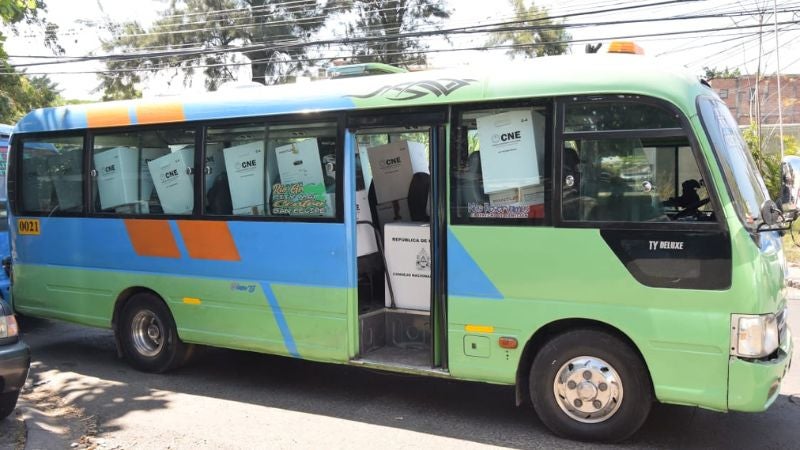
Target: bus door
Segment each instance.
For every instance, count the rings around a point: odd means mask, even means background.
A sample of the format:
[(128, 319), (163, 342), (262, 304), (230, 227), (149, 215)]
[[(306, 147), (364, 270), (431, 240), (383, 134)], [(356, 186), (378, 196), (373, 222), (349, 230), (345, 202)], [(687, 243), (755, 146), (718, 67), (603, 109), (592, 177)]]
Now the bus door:
[(443, 168), (435, 157), (442, 153), (446, 110), (397, 114), (376, 112), (351, 116), (348, 120), (348, 140), (355, 164), (355, 193), (353, 203), (356, 210), (356, 268), (358, 276), (357, 298), (358, 347), (355, 362), (367, 365), (398, 367), (414, 370), (430, 370), (441, 366), (443, 343), (440, 339), (445, 309), (436, 301), (442, 301), (440, 248), (443, 217), (438, 213), (444, 191), (437, 187)]

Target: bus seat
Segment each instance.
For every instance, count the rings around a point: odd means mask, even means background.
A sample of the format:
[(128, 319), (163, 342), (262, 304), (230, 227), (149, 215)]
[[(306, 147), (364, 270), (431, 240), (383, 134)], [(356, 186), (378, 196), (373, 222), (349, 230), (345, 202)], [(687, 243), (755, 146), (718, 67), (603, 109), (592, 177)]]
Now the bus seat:
[(228, 215), (232, 215), (232, 202), (230, 189), (227, 177), (227, 173), (223, 172), (215, 179), (213, 184), (207, 193), (208, 205), (207, 209), (209, 213), (215, 214)]
[(429, 222), (428, 204), (430, 191), (430, 175), (423, 172), (419, 172), (414, 174), (411, 180), (407, 197), (408, 206), (412, 221), (421, 222)]
[(480, 155), (480, 151), (475, 151), (469, 155), (467, 162), (467, 167), (461, 175), (461, 205), (466, 208), (470, 204), (481, 204), (488, 203), (489, 199), (487, 194), (485, 194), (483, 183)]

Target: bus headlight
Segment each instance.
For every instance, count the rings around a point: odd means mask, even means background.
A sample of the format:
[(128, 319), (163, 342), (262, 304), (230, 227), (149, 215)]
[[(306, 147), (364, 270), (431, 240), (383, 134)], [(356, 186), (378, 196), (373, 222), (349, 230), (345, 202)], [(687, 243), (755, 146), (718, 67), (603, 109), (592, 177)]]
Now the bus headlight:
[(733, 314), (731, 322), (731, 355), (747, 358), (763, 358), (773, 353), (779, 347), (779, 336), (778, 323), (775, 314), (755, 315), (745, 315)]

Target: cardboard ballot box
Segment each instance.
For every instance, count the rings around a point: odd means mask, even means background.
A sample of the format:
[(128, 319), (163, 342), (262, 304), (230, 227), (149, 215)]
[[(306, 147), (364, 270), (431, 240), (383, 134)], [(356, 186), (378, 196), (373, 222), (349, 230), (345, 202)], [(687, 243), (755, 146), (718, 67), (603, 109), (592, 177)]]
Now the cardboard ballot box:
[(426, 145), (410, 141), (400, 141), (384, 145), (369, 148), (367, 151), (378, 204), (406, 198), (413, 174), (420, 172), (429, 173), (428, 161), (425, 153)]
[(141, 202), (146, 203), (149, 199), (154, 186), (147, 167), (148, 160), (152, 160), (170, 152), (165, 148), (145, 148), (140, 150), (133, 147), (117, 147), (94, 155), (95, 168), (98, 173), (97, 182), (101, 206), (101, 210)]
[(231, 194), (233, 214), (238, 215), (264, 215), (264, 184), (264, 141), (256, 141), (223, 149), (225, 167), (228, 175), (228, 181)]
[[(403, 223), (391, 223), (384, 226), (384, 245), (387, 264), (387, 273), (392, 285), (396, 308), (423, 310), (430, 310), (431, 274), (431, 266), (430, 229), (429, 224), (423, 223), (407, 222)], [(388, 285), (386, 283), (386, 306), (391, 306), (391, 298)]]
[(194, 203), (193, 184), (193, 176), (190, 172), (190, 168), (193, 167), (194, 150), (190, 148), (184, 148), (148, 162), (149, 170), (164, 213), (169, 214), (188, 214), (192, 212)]
[(312, 138), (282, 146), (276, 147), (275, 151), (282, 184), (286, 184), (303, 183), (304, 185), (315, 184), (324, 184), (324, 180), (318, 143), (316, 138)]
[(488, 194), (526, 186), (539, 184), (540, 175), (534, 131), (533, 116), (531, 110), (517, 110), (476, 118), (477, 125), (484, 190)]
[[(378, 251), (377, 243), (375, 237), (375, 231), (372, 226), (364, 224), (357, 224), (357, 256), (364, 256)], [(356, 191), (356, 222), (367, 221), (372, 222), (371, 210), (369, 205), (367, 192), (364, 190)]]

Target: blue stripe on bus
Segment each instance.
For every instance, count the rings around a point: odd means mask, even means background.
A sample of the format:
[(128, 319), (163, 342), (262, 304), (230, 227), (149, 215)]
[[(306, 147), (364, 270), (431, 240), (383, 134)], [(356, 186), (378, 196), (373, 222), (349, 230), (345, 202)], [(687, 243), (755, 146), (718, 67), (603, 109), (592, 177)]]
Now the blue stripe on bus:
[(293, 337), (289, 328), (282, 310), (273, 292), (269, 283), (263, 282), (260, 284), (267, 299), (283, 338), (287, 350), (290, 355), (296, 358), (300, 358), (300, 355)]
[(253, 116), (307, 112), (311, 107), (315, 111), (327, 111), (353, 108), (354, 104), (352, 100), (341, 96), (331, 97), (313, 97), (313, 90), (307, 90), (307, 97), (284, 98), (276, 99), (271, 101), (256, 97), (249, 99), (241, 97), (224, 102), (215, 101), (203, 102), (193, 102), (184, 104), (185, 121), (206, 120)]
[(447, 245), (448, 261), (448, 296), (475, 297), (497, 300), (505, 298), (462, 245), (453, 232), (448, 227), (448, 240)]
[[(166, 258), (137, 255), (129, 238), (123, 220), (116, 219), (41, 217), (41, 235), (16, 236), (16, 260), (31, 264), (70, 266), (83, 268), (170, 274), (232, 280), (253, 280), (309, 286), (349, 288), (344, 224), (322, 223), (235, 221), (229, 222), (229, 228), (240, 256), (240, 261), (227, 261), (192, 259), (187, 256), (185, 245), (178, 240), (182, 258)], [(180, 235), (172, 224), (170, 229), (176, 238)]]
[(88, 124), (87, 116), (85, 111), (79, 108), (73, 108), (60, 107), (37, 110), (23, 117), (16, 125), (15, 132), (33, 132), (54, 130), (87, 128)]
[(176, 221), (170, 219), (169, 223), (170, 227), (174, 240), (182, 259), (188, 258), (189, 254), (182, 235), (180, 231), (179, 227)]

